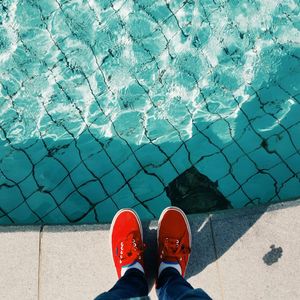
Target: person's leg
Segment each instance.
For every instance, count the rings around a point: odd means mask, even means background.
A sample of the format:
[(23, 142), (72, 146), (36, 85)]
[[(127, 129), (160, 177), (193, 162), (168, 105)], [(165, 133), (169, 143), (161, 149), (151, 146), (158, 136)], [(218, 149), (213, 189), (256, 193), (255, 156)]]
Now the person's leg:
[(125, 273), (109, 291), (101, 294), (94, 300), (107, 300), (126, 299), (134, 297), (142, 297), (148, 294), (148, 285), (144, 273), (137, 269), (133, 268), (132, 269), (128, 269)]
[(103, 293), (96, 298), (97, 300), (102, 299), (123, 299), (146, 296), (148, 295), (148, 287), (144, 272), (144, 260), (143, 256), (144, 250), (142, 225), (138, 216), (132, 209), (123, 209), (116, 214), (112, 222), (110, 234), (111, 236), (111, 243), (112, 255), (118, 278), (119, 279), (112, 289), (105, 293)]
[(168, 267), (162, 271), (158, 279), (156, 289), (157, 287), (157, 294), (159, 298), (164, 300), (171, 299), (173, 300), (178, 299), (190, 299), (190, 300), (194, 299), (198, 299), (207, 300), (212, 299), (201, 289), (194, 289), (181, 275), (176, 269), (172, 267)]
[(194, 289), (184, 278), (185, 273), (191, 250), (191, 243), (192, 237), (188, 219), (182, 210), (176, 207), (168, 207), (161, 214), (158, 224), (157, 238), (159, 255), (159, 263), (158, 278), (156, 283), (157, 293), (160, 299), (170, 299), (174, 300), (179, 299), (211, 299), (202, 289)]

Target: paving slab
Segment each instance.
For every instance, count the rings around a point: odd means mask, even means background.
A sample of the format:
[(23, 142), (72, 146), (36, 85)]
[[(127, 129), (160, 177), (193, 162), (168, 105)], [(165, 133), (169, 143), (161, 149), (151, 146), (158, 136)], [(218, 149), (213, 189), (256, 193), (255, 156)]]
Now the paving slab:
[(300, 278), (300, 208), (299, 201), (291, 204), (278, 204), (269, 208), (265, 207), (226, 214), (217, 214), (212, 216), (212, 225), (218, 262), (217, 262), (222, 282), (223, 294), (224, 299), (241, 299), (245, 300), (249, 299), (300, 299), (299, 283)]
[(110, 250), (108, 246), (109, 234), (109, 226), (56, 226), (52, 227), (46, 226), (43, 231), (41, 241), (41, 257), (40, 300), (54, 300), (52, 299), (62, 300), (93, 299), (104, 290), (111, 287), (114, 283), (116, 278), (112, 264)]
[[(189, 282), (195, 287), (201, 287), (214, 299), (292, 299), (300, 299), (299, 287), (300, 277), (300, 200), (272, 205), (220, 212), (209, 215), (205, 214), (188, 216), (191, 226), (193, 238), (192, 253), (186, 275)], [(111, 288), (117, 279), (110, 252), (109, 237), (109, 225), (82, 225), (80, 226), (45, 226), (40, 234), (40, 227), (0, 227), (0, 266), (2, 271), (0, 277), (0, 299), (52, 299), (94, 299), (98, 294)], [(153, 283), (155, 272), (156, 235), (157, 221), (143, 223), (145, 240), (151, 250), (146, 252), (148, 273), (152, 269), (150, 284)], [(155, 290), (151, 289), (151, 299), (156, 299)]]
[(31, 300), (38, 299), (38, 285), (39, 263), (39, 238), (40, 232), (39, 227), (0, 227), (0, 270), (1, 268), (0, 276), (0, 299), (17, 300), (21, 299), (24, 300)]

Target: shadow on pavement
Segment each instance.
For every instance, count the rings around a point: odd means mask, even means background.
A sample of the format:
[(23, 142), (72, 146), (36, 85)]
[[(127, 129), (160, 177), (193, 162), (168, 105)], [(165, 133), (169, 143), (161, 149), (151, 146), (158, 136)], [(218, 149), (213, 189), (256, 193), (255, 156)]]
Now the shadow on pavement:
[[(206, 214), (188, 215), (192, 234), (192, 250), (185, 278), (188, 279), (200, 273), (209, 265), (214, 262), (230, 249), (233, 244), (238, 240), (247, 232), (267, 209), (267, 205), (256, 208), (247, 208), (239, 210), (227, 210), (226, 213), (222, 212), (218, 213), (212, 219), (212, 215)], [(156, 235), (157, 221), (153, 221), (142, 224), (144, 225), (144, 241), (147, 246), (145, 257), (146, 265), (146, 272), (149, 279), (149, 286), (152, 287), (155, 281), (155, 277), (157, 272), (157, 248)], [(214, 218), (215, 218), (222, 222), (222, 218), (226, 218), (227, 223), (229, 217), (229, 223), (231, 217), (233, 218), (242, 217), (243, 219), (239, 227), (232, 232), (224, 232), (224, 236), (222, 239), (222, 245), (218, 245), (218, 251), (217, 251), (214, 239), (214, 235), (212, 223)], [(251, 215), (251, 218), (243, 218), (243, 215)]]

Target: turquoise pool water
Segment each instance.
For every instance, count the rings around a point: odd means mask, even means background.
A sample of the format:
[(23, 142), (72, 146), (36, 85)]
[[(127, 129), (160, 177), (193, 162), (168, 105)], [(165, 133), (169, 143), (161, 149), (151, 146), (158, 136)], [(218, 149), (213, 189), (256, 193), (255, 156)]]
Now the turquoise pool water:
[(0, 224), (71, 223), (88, 223), (109, 222), (120, 207), (134, 207), (143, 219), (158, 217), (163, 208), (171, 204), (185, 205), (203, 211), (288, 200), (300, 196), (300, 17), (299, 0), (203, 1), (123, 1), (3, 0), (0, 6)]

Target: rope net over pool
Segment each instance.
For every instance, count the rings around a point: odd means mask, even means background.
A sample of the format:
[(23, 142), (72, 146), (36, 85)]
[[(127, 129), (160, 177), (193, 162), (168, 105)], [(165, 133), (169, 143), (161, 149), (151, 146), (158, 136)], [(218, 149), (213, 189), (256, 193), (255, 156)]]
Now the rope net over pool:
[(158, 217), (163, 208), (171, 204), (181, 207), (187, 212), (203, 212), (287, 200), (300, 196), (300, 15), (299, 2), (295, 0), (256, 0), (154, 1), (150, 0), (132, 1), (80, 0), (76, 1), (50, 0), (3, 0), (0, 6), (0, 224), (52, 224), (109, 222), (119, 208), (133, 207), (144, 220)]

